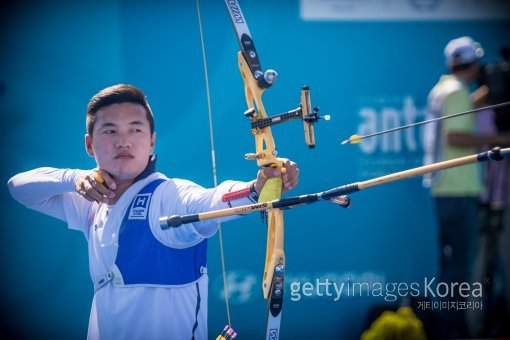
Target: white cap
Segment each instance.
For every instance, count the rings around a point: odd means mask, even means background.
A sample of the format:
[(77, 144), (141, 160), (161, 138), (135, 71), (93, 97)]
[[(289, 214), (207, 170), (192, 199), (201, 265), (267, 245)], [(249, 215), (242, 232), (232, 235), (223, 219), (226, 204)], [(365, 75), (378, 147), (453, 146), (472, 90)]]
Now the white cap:
[(450, 41), (445, 48), (444, 52), (446, 59), (446, 63), (448, 67), (452, 67), (457, 65), (468, 64), (480, 58), (484, 55), (484, 51), (479, 43), (474, 41), (472, 38), (465, 36)]

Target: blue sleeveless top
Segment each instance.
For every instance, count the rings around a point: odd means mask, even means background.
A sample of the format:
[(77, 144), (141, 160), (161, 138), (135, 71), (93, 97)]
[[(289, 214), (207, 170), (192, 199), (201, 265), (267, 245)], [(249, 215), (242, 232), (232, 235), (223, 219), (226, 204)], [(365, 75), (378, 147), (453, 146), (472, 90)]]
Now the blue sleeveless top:
[(118, 250), (115, 262), (122, 276), (125, 285), (183, 285), (197, 281), (205, 271), (207, 256), (207, 243), (206, 239), (195, 245), (188, 248), (178, 249), (168, 247), (155, 238), (150, 228), (150, 208), (152, 195), (155, 189), (166, 180), (158, 179), (146, 185), (133, 199), (126, 212), (119, 230)]

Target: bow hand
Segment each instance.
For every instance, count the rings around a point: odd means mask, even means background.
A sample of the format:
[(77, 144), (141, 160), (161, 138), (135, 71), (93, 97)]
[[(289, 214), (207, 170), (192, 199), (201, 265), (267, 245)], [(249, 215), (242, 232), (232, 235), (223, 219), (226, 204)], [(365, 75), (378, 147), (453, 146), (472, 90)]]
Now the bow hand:
[(260, 195), (262, 191), (264, 186), (269, 179), (274, 178), (281, 178), (281, 193), (283, 194), (291, 190), (298, 184), (299, 180), (299, 170), (296, 163), (287, 159), (278, 159), (281, 163), (282, 167), (280, 168), (265, 167), (258, 172), (257, 177), (254, 183), (254, 188), (257, 194)]

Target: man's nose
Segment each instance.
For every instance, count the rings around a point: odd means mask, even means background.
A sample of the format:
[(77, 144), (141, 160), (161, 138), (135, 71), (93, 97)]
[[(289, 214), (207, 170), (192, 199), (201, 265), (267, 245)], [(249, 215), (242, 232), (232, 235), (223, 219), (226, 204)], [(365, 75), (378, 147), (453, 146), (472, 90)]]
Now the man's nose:
[(116, 139), (115, 147), (120, 149), (121, 148), (130, 148), (132, 145), (129, 137), (128, 134), (120, 133), (118, 136), (117, 141)]

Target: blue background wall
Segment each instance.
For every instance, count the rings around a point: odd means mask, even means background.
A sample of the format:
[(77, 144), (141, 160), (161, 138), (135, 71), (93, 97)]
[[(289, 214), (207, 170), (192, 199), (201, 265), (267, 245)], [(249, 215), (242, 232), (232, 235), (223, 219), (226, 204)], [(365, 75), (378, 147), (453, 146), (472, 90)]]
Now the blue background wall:
[[(0, 3), (0, 104), (3, 163), (1, 179), (4, 184), (13, 174), (40, 166), (94, 168), (94, 161), (84, 153), (85, 109), (89, 98), (102, 88), (117, 83), (132, 83), (144, 89), (156, 116), (158, 169), (171, 177), (187, 178), (208, 187), (213, 185), (202, 59), (195, 1), (107, 1), (59, 1)], [(266, 108), (272, 115), (298, 106), (301, 85), (312, 87), (312, 102), (333, 118), (316, 126), (317, 149), (309, 151), (303, 141), (301, 123), (295, 122), (273, 128), (280, 154), (298, 162), (301, 170), (300, 184), (293, 194), (313, 192), (418, 165), (422, 155), (420, 130), (373, 140), (359, 146), (339, 146), (341, 141), (369, 123), (376, 129), (422, 119), (427, 93), (444, 69), (442, 50), (449, 39), (468, 34), (482, 43), (486, 51), (485, 61), (496, 61), (500, 44), (510, 44), (508, 21), (473, 21), (321, 22), (301, 20), (298, 1), (244, 1), (242, 5), (264, 67), (278, 70), (280, 81), (264, 95)], [(286, 212), (287, 283), (328, 279), (332, 281), (413, 282), (437, 275), (437, 229), (428, 193), (417, 178), (353, 194), (353, 206), (347, 211), (326, 202)], [(85, 338), (93, 291), (88, 272), (86, 241), (81, 234), (68, 231), (64, 223), (23, 208), (9, 197), (5, 185), (1, 189), (3, 213), (0, 235), (2, 329), (27, 337)], [(254, 163), (243, 160), (244, 153), (253, 151), (253, 140), (244, 117), (245, 103), (242, 85), (236, 62), (237, 41), (222, 1), (208, 1), (201, 4), (210, 79), (219, 179), (252, 179), (257, 171)], [(227, 265), (231, 284), (233, 325), (246, 338), (261, 338), (264, 332), (266, 308), (260, 286), (265, 253), (266, 229), (255, 215), (223, 225)], [(283, 338), (330, 336), (357, 338), (364, 328), (368, 311), (373, 305), (390, 304), (381, 297), (343, 297), (338, 301), (320, 295), (291, 302), (287, 289), (282, 332)], [(209, 329), (212, 338), (227, 322), (222, 297), (218, 237), (210, 240), (210, 268)]]

